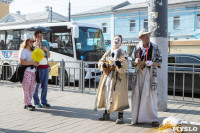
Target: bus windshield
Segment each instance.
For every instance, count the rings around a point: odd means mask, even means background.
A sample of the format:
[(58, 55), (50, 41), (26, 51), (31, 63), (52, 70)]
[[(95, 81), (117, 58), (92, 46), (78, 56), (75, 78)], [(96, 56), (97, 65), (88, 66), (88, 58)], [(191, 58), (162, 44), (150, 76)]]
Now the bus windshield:
[(104, 49), (104, 44), (102, 30), (100, 29), (94, 28), (84, 27), (80, 27), (79, 30), (79, 37), (76, 41), (76, 47), (77, 51), (93, 51), (101, 49)]

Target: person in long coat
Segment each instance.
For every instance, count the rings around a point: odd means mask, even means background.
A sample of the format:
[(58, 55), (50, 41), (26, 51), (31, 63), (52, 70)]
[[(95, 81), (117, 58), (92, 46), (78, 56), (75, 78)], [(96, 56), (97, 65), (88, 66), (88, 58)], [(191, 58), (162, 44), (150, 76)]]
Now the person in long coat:
[(155, 127), (159, 126), (158, 120), (157, 109), (157, 68), (160, 68), (160, 64), (162, 61), (162, 57), (157, 45), (156, 45), (151, 42), (150, 43), (150, 38), (151, 32), (149, 32), (145, 29), (142, 29), (139, 33), (139, 38), (141, 41), (134, 51), (133, 50), (132, 59), (132, 65), (137, 67), (136, 68), (136, 73), (133, 77), (132, 86), (133, 84), (132, 93), (132, 99), (131, 97), (132, 105), (132, 124), (141, 123), (151, 123), (153, 127)]
[(116, 111), (119, 111), (118, 115), (118, 119), (116, 121), (117, 124), (122, 124), (123, 122), (123, 110), (127, 109), (129, 108), (128, 99), (128, 93), (127, 82), (126, 71), (128, 68), (127, 54), (121, 49), (120, 48), (122, 41), (122, 36), (120, 35), (116, 35), (113, 40), (111, 50), (108, 50), (99, 61), (98, 64), (98, 68), (103, 72), (98, 88), (95, 104), (95, 111), (99, 108), (105, 108), (105, 112), (101, 118), (98, 119), (101, 120), (107, 120), (111, 119), (109, 114)]

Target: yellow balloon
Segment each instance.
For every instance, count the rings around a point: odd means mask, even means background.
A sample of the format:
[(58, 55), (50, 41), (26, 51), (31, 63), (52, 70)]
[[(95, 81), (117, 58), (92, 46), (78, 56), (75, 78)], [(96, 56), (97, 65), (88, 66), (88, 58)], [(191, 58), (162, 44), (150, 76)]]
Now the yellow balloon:
[(44, 57), (44, 55), (45, 55), (43, 50), (38, 48), (36, 49), (32, 52), (32, 59), (37, 62), (41, 61)]

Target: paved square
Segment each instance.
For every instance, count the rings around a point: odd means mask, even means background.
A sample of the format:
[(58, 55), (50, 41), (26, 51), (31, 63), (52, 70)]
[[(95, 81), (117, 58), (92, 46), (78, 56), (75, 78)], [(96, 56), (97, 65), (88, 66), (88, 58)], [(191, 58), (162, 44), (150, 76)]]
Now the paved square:
[[(111, 115), (111, 121), (99, 121), (98, 119), (102, 114), (104, 110), (100, 110), (96, 112), (93, 110), (95, 99), (95, 91), (91, 91), (90, 93), (81, 93), (76, 90), (72, 88), (68, 89), (66, 88), (62, 92), (58, 86), (49, 85), (48, 100), (52, 107), (50, 108), (41, 108), (31, 112), (23, 109), (24, 104), (23, 104), (21, 84), (15, 84), (8, 82), (0, 82), (1, 86), (0, 87), (0, 132), (5, 133), (20, 133), (24, 132), (29, 133), (35, 132), (40, 133), (97, 133), (101, 132), (104, 133), (112, 132), (117, 133), (133, 133), (140, 132), (138, 133), (150, 132), (152, 128), (151, 125), (145, 124), (139, 124), (134, 126), (130, 125), (131, 119), (131, 110), (126, 110), (124, 114), (124, 118), (125, 124), (120, 125), (116, 125), (114, 121), (117, 119), (117, 111)], [(170, 101), (168, 103), (168, 112), (159, 112), (159, 122), (161, 123), (163, 119), (169, 116), (177, 116), (186, 120), (190, 120), (196, 122), (200, 122), (200, 106), (198, 105), (183, 104), (178, 102)]]

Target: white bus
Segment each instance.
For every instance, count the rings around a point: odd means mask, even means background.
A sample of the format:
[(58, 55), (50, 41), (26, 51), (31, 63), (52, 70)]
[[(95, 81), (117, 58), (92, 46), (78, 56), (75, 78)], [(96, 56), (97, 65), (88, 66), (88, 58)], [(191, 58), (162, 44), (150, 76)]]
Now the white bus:
[[(60, 61), (62, 60), (67, 61), (74, 62), (82, 60), (85, 62), (96, 62), (101, 58), (105, 51), (105, 47), (103, 35), (101, 27), (97, 25), (85, 23), (69, 22), (63, 22), (59, 23), (53, 23), (31, 24), (5, 25), (0, 25), (0, 57), (1, 65), (10, 65), (10, 61), (16, 60), (17, 62), (18, 58), (19, 48), (24, 39), (24, 35), (29, 31), (33, 35), (33, 31), (26, 30), (31, 27), (38, 26), (47, 27), (53, 30), (43, 34), (43, 39), (50, 42), (50, 51), (51, 57), (50, 55), (49, 61)], [(69, 77), (70, 75), (70, 83), (74, 79), (79, 81), (79, 73), (75, 70), (77, 74), (72, 70), (66, 69), (66, 76)], [(85, 79), (95, 78), (96, 75), (99, 75), (96, 70), (95, 73), (91, 71), (85, 72)], [(79, 63), (68, 63), (64, 66), (71, 67), (79, 67)], [(92, 64), (87, 64), (86, 67), (96, 67), (96, 65)], [(7, 69), (11, 75), (14, 72), (10, 69)], [(7, 73), (2, 68), (0, 73)]]

